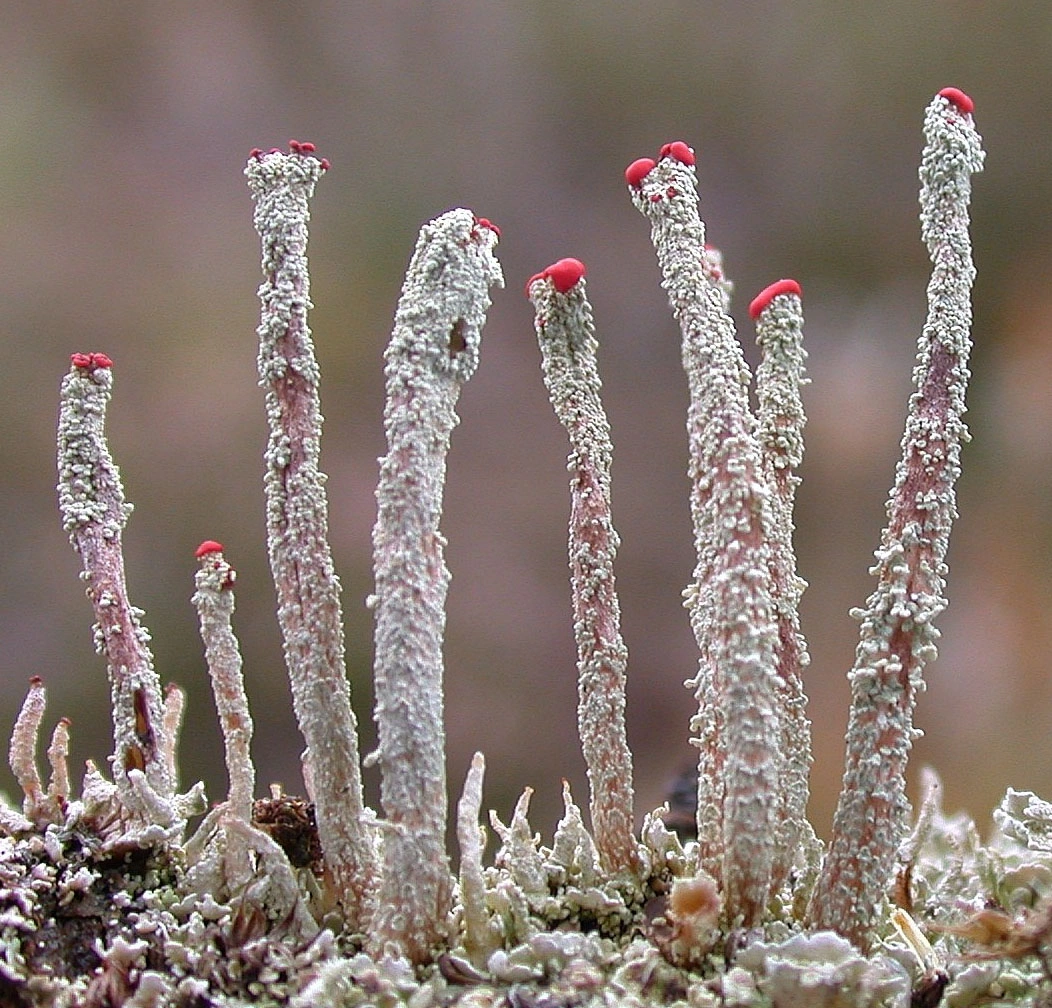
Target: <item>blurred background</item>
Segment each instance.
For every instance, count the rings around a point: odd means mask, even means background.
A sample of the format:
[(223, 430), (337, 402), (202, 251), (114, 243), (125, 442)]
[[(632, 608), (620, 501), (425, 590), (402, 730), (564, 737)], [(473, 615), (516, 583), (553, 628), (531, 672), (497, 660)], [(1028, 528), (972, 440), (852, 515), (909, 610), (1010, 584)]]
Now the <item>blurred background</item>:
[[(734, 310), (751, 361), (756, 361), (747, 301), (768, 282), (791, 275), (803, 285), (809, 362), (807, 453), (797, 511), (799, 571), (810, 582), (801, 613), (813, 660), (805, 677), (814, 727), (813, 822), (827, 837), (840, 778), (856, 627), (847, 610), (865, 601), (905, 415), (916, 336), (924, 318), (928, 262), (918, 236), (916, 195), (923, 109), (938, 89), (953, 84), (973, 95), (988, 168), (974, 183), (975, 357), (968, 416), (975, 440), (965, 449), (941, 651), (918, 707), (915, 764), (932, 763), (945, 779), (948, 808), (968, 808), (983, 830), (1006, 785), (1052, 794), (1052, 284), (1052, 129), (1052, 7), (1045, 2), (760, 0), (324, 2), (8, 3), (0, 47), (0, 332), (6, 363), (0, 370), (0, 517), (6, 530), (0, 574), (0, 726), (12, 724), (30, 675), (43, 675), (49, 689), (49, 720), (72, 717), (75, 767), (112, 751), (104, 663), (91, 649), (91, 612), (55, 508), (54, 432), (58, 384), (72, 351), (104, 351), (116, 361), (110, 439), (135, 511), (124, 534), (130, 596), (146, 612), (159, 674), (190, 694), (181, 752), (184, 784), (203, 778), (212, 801), (226, 796), (222, 748), (192, 605), (195, 546), (218, 538), (238, 571), (236, 625), (243, 647), (261, 793), (272, 780), (300, 793), (300, 739), (291, 710), (265, 550), (260, 456), (267, 436), (255, 370), (259, 247), (242, 170), (249, 149), (311, 139), (332, 163), (312, 202), (312, 325), (322, 368), (331, 540), (343, 582), (352, 695), (367, 752), (372, 746), (370, 559), (377, 456), (383, 452), (381, 359), (406, 263), (422, 221), (460, 204), (499, 223), (507, 290), (495, 294), (478, 374), (464, 391), (450, 462), (444, 527), (451, 571), (446, 672), (449, 777), (456, 796), (474, 749), (487, 755), (486, 803), (506, 818), (523, 785), (535, 787), (533, 825), (547, 837), (560, 813), (560, 778), (588, 803), (576, 735), (576, 683), (566, 564), (566, 442), (543, 393), (525, 278), (563, 255), (586, 261), (614, 442), (614, 518), (623, 539), (617, 570), (630, 663), (628, 728), (636, 763), (637, 814), (656, 806), (694, 751), (686, 744), (696, 650), (679, 595), (694, 565), (686, 486), (685, 380), (646, 225), (623, 190), (624, 165), (676, 138), (696, 146), (704, 216), (738, 290)], [(366, 772), (370, 801), (377, 802), (377, 771)]]

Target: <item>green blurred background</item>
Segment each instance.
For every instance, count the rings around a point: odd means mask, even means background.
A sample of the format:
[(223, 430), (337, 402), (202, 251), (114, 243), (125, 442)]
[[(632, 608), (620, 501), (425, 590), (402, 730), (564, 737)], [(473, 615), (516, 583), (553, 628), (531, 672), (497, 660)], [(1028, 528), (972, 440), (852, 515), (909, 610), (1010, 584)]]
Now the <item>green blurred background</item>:
[(678, 137), (697, 147), (704, 215), (738, 291), (734, 310), (755, 360), (745, 304), (768, 281), (793, 275), (804, 287), (810, 367), (808, 449), (798, 507), (800, 572), (811, 582), (801, 611), (814, 661), (806, 676), (815, 743), (812, 814), (826, 836), (839, 783), (856, 626), (847, 609), (864, 601), (901, 433), (928, 268), (917, 230), (916, 186), (923, 109), (937, 89), (952, 84), (972, 94), (989, 159), (974, 188), (976, 354), (969, 418), (976, 440), (966, 448), (941, 652), (918, 708), (916, 758), (943, 773), (950, 807), (967, 807), (984, 827), (1006, 784), (1052, 793), (1052, 576), (1052, 398), (1050, 97), (1052, 93), (1052, 4), (951, 0), (878, 3), (486, 0), (347, 2), (12, 3), (5, 4), (0, 85), (0, 330), (6, 363), (0, 370), (0, 517), (5, 525), (0, 616), (1, 725), (12, 723), (29, 675), (45, 676), (52, 718), (72, 717), (75, 763), (111, 752), (105, 668), (91, 648), (91, 613), (55, 509), (53, 445), (57, 387), (71, 351), (105, 351), (117, 362), (109, 432), (135, 510), (125, 535), (129, 589), (152, 631), (158, 672), (190, 692), (181, 756), (185, 783), (204, 778), (213, 801), (226, 795), (222, 751), (190, 598), (196, 544), (216, 537), (239, 572), (236, 615), (253, 713), (260, 791), (273, 779), (298, 792), (300, 739), (292, 717), (265, 554), (260, 458), (266, 435), (255, 367), (259, 248), (241, 168), (249, 149), (311, 139), (332, 164), (313, 201), (311, 319), (322, 367), (333, 550), (343, 579), (353, 702), (371, 748), (370, 535), (377, 456), (383, 452), (381, 356), (405, 266), (422, 221), (460, 204), (499, 223), (507, 289), (494, 297), (479, 373), (465, 390), (450, 463), (445, 523), (452, 580), (447, 648), (448, 769), (455, 794), (475, 748), (488, 756), (487, 802), (505, 817), (522, 786), (534, 786), (534, 825), (548, 836), (560, 810), (560, 777), (588, 801), (575, 727), (576, 687), (565, 556), (566, 444), (544, 395), (524, 279), (568, 254), (587, 262), (615, 445), (614, 508), (623, 543), (617, 568), (630, 661), (629, 734), (636, 758), (638, 813), (655, 806), (693, 753), (686, 743), (696, 651), (679, 596), (694, 564), (686, 495), (685, 378), (646, 227), (623, 190), (623, 166)]

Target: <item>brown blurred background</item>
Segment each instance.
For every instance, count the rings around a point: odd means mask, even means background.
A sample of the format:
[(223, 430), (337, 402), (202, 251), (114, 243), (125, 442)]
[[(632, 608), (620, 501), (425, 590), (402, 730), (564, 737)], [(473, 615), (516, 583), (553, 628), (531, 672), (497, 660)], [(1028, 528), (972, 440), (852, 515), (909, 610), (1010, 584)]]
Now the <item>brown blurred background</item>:
[(640, 813), (662, 801), (669, 780), (694, 757), (686, 742), (696, 652), (679, 595), (694, 565), (685, 480), (685, 380), (647, 229), (623, 190), (623, 166), (678, 137), (697, 147), (705, 218), (738, 290), (734, 309), (754, 361), (746, 303), (768, 281), (794, 275), (804, 287), (810, 365), (808, 450), (798, 508), (800, 572), (811, 582), (801, 612), (814, 660), (806, 678), (815, 730), (812, 818), (826, 836), (839, 783), (855, 627), (847, 609), (864, 601), (902, 427), (928, 268), (915, 221), (922, 110), (939, 87), (955, 84), (972, 94), (989, 164), (974, 186), (976, 354), (969, 417), (976, 440), (966, 448), (940, 657), (918, 706), (916, 758), (943, 773), (950, 807), (967, 807), (984, 827), (1006, 785), (1052, 793), (1052, 502), (1052, 284), (1052, 130), (1052, 5), (912, 0), (885, 3), (484, 0), (356, 2), (9, 2), (5, 6), (0, 85), (0, 330), (6, 363), (0, 370), (0, 516), (7, 530), (0, 574), (0, 725), (12, 723), (29, 675), (46, 677), (50, 719), (72, 716), (76, 763), (111, 752), (104, 662), (91, 651), (91, 614), (55, 510), (53, 449), (57, 386), (72, 351), (105, 351), (116, 360), (110, 439), (136, 509), (125, 534), (129, 587), (153, 634), (157, 671), (190, 692), (181, 756), (185, 782), (203, 778), (214, 801), (226, 794), (220, 742), (190, 598), (196, 544), (219, 538), (239, 572), (236, 621), (245, 657), (261, 789), (273, 779), (298, 792), (300, 739), (292, 717), (265, 554), (260, 458), (266, 435), (255, 367), (259, 247), (241, 169), (249, 149), (309, 139), (333, 162), (314, 199), (311, 247), (315, 337), (321, 362), (332, 541), (344, 588), (353, 702), (371, 748), (370, 534), (382, 407), (381, 356), (404, 269), (421, 221), (460, 204), (499, 223), (508, 289), (495, 295), (478, 375), (465, 390), (450, 463), (445, 523), (452, 580), (447, 648), (448, 764), (454, 794), (476, 747), (488, 756), (487, 802), (505, 816), (523, 784), (536, 787), (534, 826), (548, 836), (559, 813), (561, 776), (588, 802), (575, 728), (576, 688), (565, 556), (566, 444), (544, 396), (524, 279), (565, 254), (587, 262), (615, 446), (614, 507), (623, 542), (617, 569), (630, 662), (629, 722)]

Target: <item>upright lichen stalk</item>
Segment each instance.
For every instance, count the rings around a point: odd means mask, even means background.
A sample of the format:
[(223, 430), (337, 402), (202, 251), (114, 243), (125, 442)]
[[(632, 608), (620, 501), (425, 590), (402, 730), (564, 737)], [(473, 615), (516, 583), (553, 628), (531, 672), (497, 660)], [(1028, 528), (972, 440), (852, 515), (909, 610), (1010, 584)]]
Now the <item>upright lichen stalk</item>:
[(682, 331), (682, 356), (691, 395), (687, 424), (690, 449), (691, 506), (698, 563), (686, 598), (701, 657), (695, 687), (700, 711), (692, 723), (699, 751), (698, 819), (701, 868), (720, 880), (727, 920), (753, 926), (762, 919), (782, 853), (772, 841), (781, 818), (778, 797), (784, 772), (782, 748), (783, 724), (777, 670), (778, 633), (771, 587), (772, 519), (767, 481), (748, 398), (749, 372), (732, 322), (725, 309), (725, 292), (715, 283), (705, 251), (705, 229), (699, 215), (693, 151), (681, 142), (666, 145), (659, 163), (640, 158), (625, 173), (634, 203), (650, 222), (664, 287)]
[(970, 347), (971, 289), (975, 274), (969, 232), (970, 176), (983, 168), (981, 141), (973, 125), (971, 99), (956, 89), (944, 89), (928, 106), (924, 126), (926, 142), (920, 171), (922, 236), (934, 267), (928, 289), (928, 317), (921, 333), (901, 457), (887, 507), (888, 521), (872, 572), (879, 581), (865, 608), (854, 613), (861, 620), (860, 639), (850, 679), (852, 690), (845, 775), (834, 821), (832, 842), (811, 900), (809, 918), (816, 927), (835, 929), (862, 947), (870, 946), (877, 910), (890, 883), (895, 853), (906, 829), (909, 804), (905, 795), (905, 768), (914, 733), (912, 717), (917, 695), (924, 687), (922, 668), (937, 655), (934, 620), (945, 607), (946, 552), (956, 510), (954, 486), (960, 470), (960, 447), (969, 435), (963, 419)]
[(232, 627), (232, 617), (235, 605), (233, 587), (237, 574), (224, 556), (222, 545), (210, 540), (201, 544), (196, 551), (200, 566), (195, 576), (195, 590), (192, 601), (198, 613), (201, 636), (224, 740), (225, 760), (229, 776), (228, 811), (246, 823), (251, 821), (255, 787), (255, 771), (250, 752), (253, 724), (244, 687), (240, 648)]
[(437, 944), (444, 939), (453, 886), (444, 842), (447, 813), (443, 708), (443, 645), (449, 573), (444, 561), (444, 538), (439, 530), (448, 450), (461, 388), (477, 368), (482, 329), (490, 303), (489, 288), (504, 281), (493, 250), (499, 236), (495, 227), (464, 209), (455, 209), (424, 225), (408, 268), (386, 354), (386, 402), (384, 420), (388, 450), (381, 463), (377, 492), (378, 513), (373, 535), (376, 588), (370, 601), (375, 613), (374, 675), (379, 746), (370, 759), (380, 763), (384, 822), (383, 880), (371, 933), (372, 948), (381, 952), (388, 943), (415, 962), (429, 961)]
[(778, 793), (781, 818), (776, 846), (779, 854), (773, 881), (775, 888), (784, 881), (799, 843), (803, 843), (807, 860), (817, 860), (819, 844), (806, 817), (809, 773), (812, 761), (810, 732), (802, 674), (810, 661), (798, 614), (799, 603), (807, 584), (797, 573), (793, 543), (795, 492), (802, 479), (796, 473), (803, 460), (805, 415), (800, 391), (806, 382), (801, 291), (797, 281), (786, 278), (768, 286), (750, 303), (749, 312), (755, 321), (762, 359), (755, 376), (758, 434), (771, 497), (772, 535), (770, 557), (771, 586), (778, 637), (776, 652), (780, 708), (783, 715), (784, 776)]
[(278, 601), (278, 613), (296, 716), (307, 745), (303, 765), (315, 808), (327, 879), (351, 930), (365, 922), (376, 886), (377, 868), (373, 836), (364, 819), (357, 726), (351, 706), (345, 664), (340, 585), (334, 569), (327, 534), (327, 499), (319, 461), (321, 424), (319, 373), (306, 316), (310, 306), (306, 250), (309, 200), (327, 163), (313, 156), (313, 145), (293, 143), (291, 152), (254, 153), (244, 170), (256, 202), (254, 222), (262, 241), (263, 282), (258, 291), (262, 306), (258, 366), (260, 384), (265, 390), (269, 437), (265, 458), (266, 523), (269, 555)]
[(532, 279), (526, 288), (535, 308), (535, 326), (542, 355), (542, 372), (555, 413), (566, 430), (570, 441), (571, 507), (569, 539), (574, 637), (577, 643), (579, 688), (578, 728), (590, 784), (592, 828), (604, 869), (613, 873), (636, 870), (639, 865), (638, 846), (633, 834), (632, 760), (625, 729), (625, 689), (628, 654), (620, 632), (620, 612), (613, 567), (620, 539), (612, 523), (610, 477), (612, 454), (609, 425), (600, 397), (601, 383), (596, 362), (597, 344), (592, 312), (585, 290), (584, 267), (578, 260), (563, 259)]
[(82, 575), (96, 615), (95, 640), (97, 650), (105, 656), (109, 674), (115, 746), (112, 762), (114, 779), (125, 805), (144, 814), (157, 798), (162, 804), (174, 795), (174, 781), (166, 757), (160, 680), (154, 669), (147, 631), (140, 622), (142, 611), (131, 605), (127, 592), (122, 549), (122, 532), (132, 508), (126, 501), (120, 477), (105, 440), (105, 419), (113, 382), (111, 359), (102, 353), (75, 353), (61, 387), (58, 435), (58, 494), (63, 526), (83, 563)]

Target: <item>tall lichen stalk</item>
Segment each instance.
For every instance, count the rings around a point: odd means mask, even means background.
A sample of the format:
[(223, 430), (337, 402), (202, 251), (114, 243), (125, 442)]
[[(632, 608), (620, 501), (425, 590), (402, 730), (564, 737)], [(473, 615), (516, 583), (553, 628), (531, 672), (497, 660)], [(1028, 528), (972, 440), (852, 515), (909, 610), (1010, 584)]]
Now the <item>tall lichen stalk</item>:
[(441, 943), (447, 941), (446, 924), (453, 888), (445, 848), (447, 804), (443, 710), (443, 646), (449, 573), (444, 561), (444, 538), (439, 530), (447, 457), (461, 387), (477, 369), (482, 329), (490, 302), (489, 287), (503, 285), (503, 276), (493, 252), (498, 232), (463, 208), (446, 213), (424, 227), (408, 269), (385, 358), (387, 395), (384, 419), (388, 450), (381, 462), (377, 491), (378, 513), (373, 535), (376, 588), (370, 602), (375, 614), (374, 675), (379, 746), (372, 758), (382, 768), (381, 795), (386, 820), (383, 850), (383, 876), (371, 944), (378, 953), (389, 942), (416, 962), (428, 961)]
[(803, 318), (799, 284), (787, 278), (768, 287), (750, 303), (749, 311), (755, 322), (762, 357), (755, 380), (758, 433), (770, 493), (773, 531), (770, 560), (770, 572), (777, 640), (775, 655), (779, 705), (783, 715), (784, 772), (780, 790), (781, 812), (776, 845), (784, 854), (773, 871), (772, 888), (775, 892), (785, 881), (799, 844), (802, 860), (813, 865), (820, 856), (820, 846), (806, 815), (809, 771), (812, 759), (803, 675), (811, 661), (800, 625), (799, 603), (807, 584), (797, 573), (793, 544), (795, 495), (802, 478), (796, 473), (803, 460), (805, 419), (801, 389), (810, 380), (805, 377), (806, 352), (803, 348)]
[(567, 466), (571, 474), (571, 511), (569, 534), (573, 627), (578, 653), (579, 696), (578, 727), (591, 790), (591, 821), (600, 858), (608, 872), (639, 872), (639, 851), (633, 832), (632, 756), (627, 743), (625, 720), (625, 693), (628, 653), (620, 632), (620, 607), (616, 591), (613, 566), (620, 540), (612, 522), (611, 481), (612, 448), (607, 417), (600, 399), (601, 382), (596, 362), (597, 345), (592, 310), (585, 293), (584, 266), (576, 259), (558, 261), (526, 284), (535, 308), (535, 325), (542, 356), (542, 372), (557, 417), (567, 431), (571, 448)]
[(920, 171), (921, 228), (933, 267), (928, 289), (928, 314), (919, 341), (901, 459), (887, 506), (888, 521), (872, 572), (879, 582), (864, 608), (853, 612), (861, 621), (860, 640), (850, 678), (852, 690), (845, 775), (834, 821), (832, 842), (810, 904), (809, 918), (815, 926), (834, 928), (865, 948), (872, 942), (877, 909), (886, 891), (897, 845), (905, 833), (910, 808), (905, 793), (905, 769), (914, 734), (912, 720), (917, 695), (924, 687), (922, 669), (937, 656), (934, 620), (945, 608), (946, 551), (956, 511), (955, 484), (960, 471), (961, 444), (969, 438), (963, 418), (971, 341), (971, 289), (974, 278), (968, 211), (972, 174), (982, 170), (984, 155), (971, 117), (971, 100), (954, 89), (946, 89), (929, 104), (925, 119), (925, 146)]
[(278, 614), (296, 716), (307, 746), (303, 759), (307, 785), (316, 808), (317, 823), (332, 894), (352, 928), (364, 924), (370, 914), (378, 879), (374, 839), (365, 819), (356, 718), (351, 707), (345, 661), (340, 587), (328, 542), (328, 503), (319, 461), (322, 418), (319, 395), (320, 376), (307, 319), (310, 294), (306, 252), (308, 236), (308, 203), (327, 164), (297, 144), (290, 152), (255, 153), (244, 170), (256, 202), (254, 222), (262, 241), (261, 321), (257, 331), (259, 339), (258, 373), (265, 395), (269, 432), (264, 480), (268, 550), (277, 596)]
[[(666, 292), (682, 333), (682, 358), (690, 393), (687, 424), (690, 453), (691, 504), (697, 562), (686, 600), (701, 656), (693, 686), (700, 709), (692, 724), (699, 753), (698, 798), (699, 868), (720, 881), (727, 922), (755, 926), (762, 920), (776, 880), (785, 878), (801, 829), (806, 792), (788, 795), (785, 741), (790, 710), (784, 699), (791, 677), (778, 664), (791, 656), (781, 647), (776, 605), (781, 604), (791, 627), (798, 590), (776, 601), (773, 577), (779, 558), (774, 549), (791, 533), (791, 516), (775, 514), (772, 459), (765, 459), (748, 399), (751, 376), (724, 297), (706, 256), (704, 224), (699, 216), (693, 150), (679, 142), (665, 146), (659, 163), (642, 158), (631, 165), (625, 175), (634, 204), (647, 217)], [(806, 732), (806, 720), (796, 730)]]
[[(979, 1003), (1052, 987), (1051, 805), (1010, 790), (995, 817), (999, 834), (983, 849), (973, 827), (942, 815), (934, 776), (909, 839), (904, 781), (923, 666), (934, 657), (960, 460), (974, 271), (968, 229), (970, 177), (984, 161), (966, 94), (947, 87), (928, 106), (921, 177), (922, 234), (934, 264), (901, 453), (853, 670), (845, 779), (827, 852), (805, 818), (811, 750), (803, 678), (809, 659), (797, 609), (804, 587), (792, 548), (794, 498), (803, 454), (805, 361), (801, 285), (787, 278), (768, 286), (749, 305), (762, 357), (753, 382), (730, 314), (732, 289), (700, 216), (694, 150), (679, 140), (630, 165), (625, 176), (633, 203), (646, 216), (680, 338), (688, 391), (688, 478), (697, 565), (684, 596), (699, 652), (690, 729), (698, 749), (697, 840), (683, 844), (653, 812), (636, 832), (625, 694), (628, 663), (613, 569), (620, 540), (612, 522), (612, 439), (596, 361), (599, 341), (580, 260), (560, 259), (527, 282), (545, 385), (570, 443), (569, 589), (577, 654), (579, 734), (591, 792), (591, 830), (564, 781), (564, 813), (547, 848), (530, 825), (528, 786), (506, 826), (492, 810), (488, 819), (500, 843), (491, 866), (484, 865), (484, 756), (474, 754), (457, 808), (458, 879), (444, 847), (448, 811), (443, 696), (447, 571), (440, 525), (448, 454), (462, 385), (476, 373), (491, 288), (503, 285), (495, 224), (460, 208), (425, 223), (410, 262), (385, 356), (387, 453), (381, 458), (373, 534), (377, 750), (361, 761), (346, 672), (340, 591), (327, 538), (328, 508), (320, 462), (319, 370), (308, 325), (307, 207), (327, 163), (306, 143), (251, 155), (246, 169), (264, 253), (258, 364), (269, 427), (264, 479), (268, 545), (294, 707), (304, 739), (304, 798), (281, 791), (257, 798), (249, 705), (232, 621), (234, 573), (218, 541), (200, 543), (194, 597), (224, 742), (230, 790), (187, 838), (186, 822), (206, 809), (201, 784), (179, 795), (176, 743), (186, 698), (176, 686), (163, 690), (124, 579), (121, 538), (129, 510), (104, 435), (113, 363), (104, 353), (74, 353), (60, 392), (58, 495), (63, 524), (79, 554), (111, 683), (115, 743), (111, 782), (89, 761), (79, 799), (71, 794), (68, 720), (60, 718), (50, 739), (46, 785), (35, 760), (46, 700), (43, 679), (33, 676), (11, 737), (8, 761), (24, 796), (20, 809), (0, 802), (0, 1002), (22, 1005), (280, 1005), (338, 1008), (361, 1004), (615, 1006), (674, 1002), (709, 1008), (820, 1004), (834, 1008)], [(361, 765), (380, 767), (382, 816), (363, 805)], [(986, 942), (986, 958), (961, 960), (965, 941)], [(970, 905), (976, 916), (960, 925), (946, 922)]]

